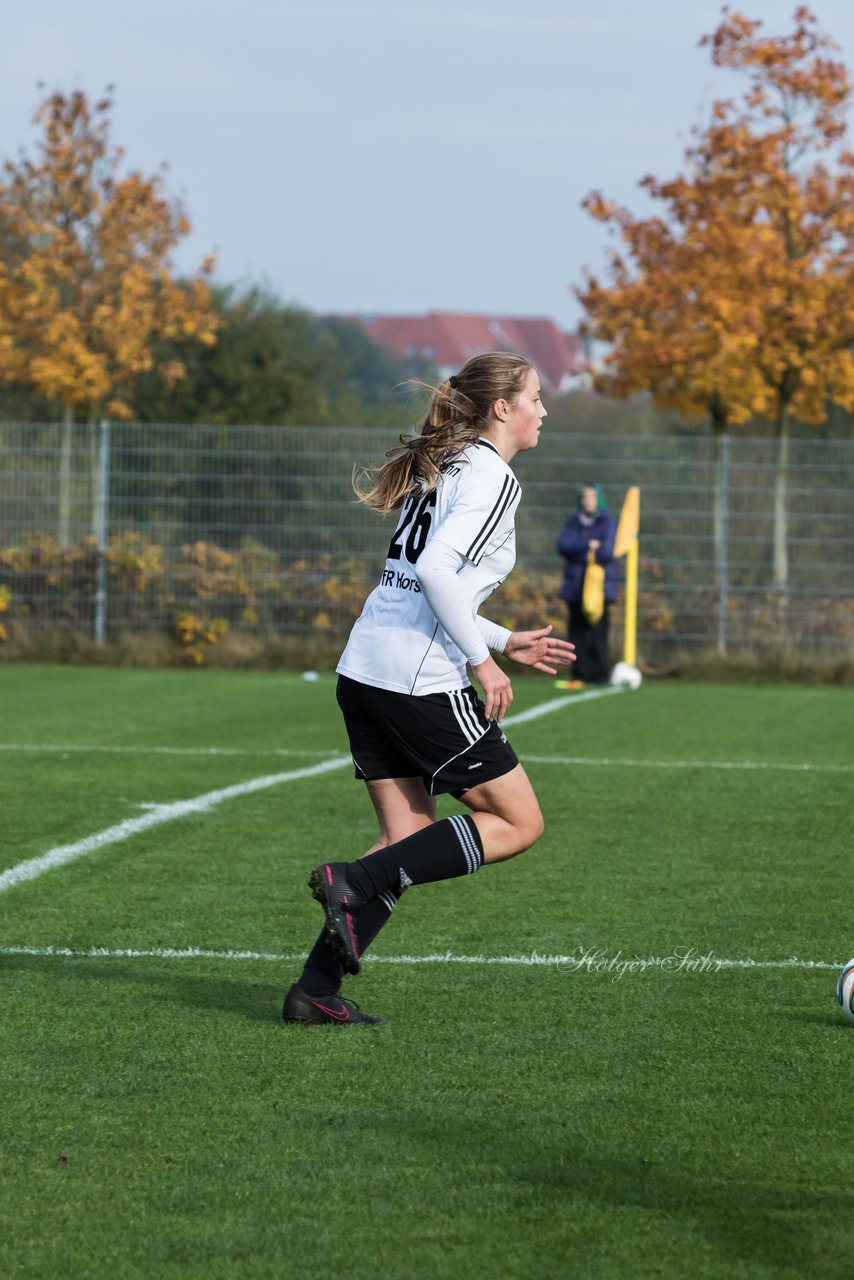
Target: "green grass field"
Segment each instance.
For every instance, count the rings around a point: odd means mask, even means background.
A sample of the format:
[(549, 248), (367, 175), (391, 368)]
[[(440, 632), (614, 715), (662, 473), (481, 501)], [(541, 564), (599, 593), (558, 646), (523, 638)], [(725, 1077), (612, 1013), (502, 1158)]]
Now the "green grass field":
[(541, 796), (547, 832), (534, 851), (469, 878), (410, 891), (345, 994), (388, 1020), (380, 1028), (289, 1028), (280, 1022), (281, 999), (322, 921), (305, 879), (321, 855), (358, 856), (375, 835), (367, 797), (342, 760), (347, 751), (330, 675), (311, 685), (290, 674), (17, 666), (0, 664), (0, 1064), (0, 1274), (6, 1278), (102, 1278), (480, 1278), (612, 1280), (852, 1276), (850, 1210), (854, 1169), (843, 1087), (850, 1080), (854, 1038), (835, 1006), (836, 968), (854, 954), (849, 885), (854, 690), (648, 682), (640, 692), (580, 700), (537, 678), (517, 679), (513, 716), (552, 702), (553, 709), (507, 729)]

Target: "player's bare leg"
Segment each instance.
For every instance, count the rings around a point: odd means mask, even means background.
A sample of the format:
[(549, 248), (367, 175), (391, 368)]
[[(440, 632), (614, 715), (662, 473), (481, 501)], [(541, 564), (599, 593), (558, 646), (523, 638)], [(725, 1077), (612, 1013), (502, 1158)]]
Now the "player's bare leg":
[(483, 846), (483, 860), (485, 864), (506, 860), (531, 847), (543, 833), (544, 825), (539, 803), (523, 766), (517, 765), (513, 770), (497, 779), (483, 783), (465, 793), (460, 799), (473, 813)]
[(420, 777), (397, 779), (383, 779), (367, 782), (366, 786), (377, 816), (380, 831), (377, 839), (366, 852), (365, 856), (400, 840), (433, 823), (436, 819), (436, 800), (427, 791), (423, 781)]

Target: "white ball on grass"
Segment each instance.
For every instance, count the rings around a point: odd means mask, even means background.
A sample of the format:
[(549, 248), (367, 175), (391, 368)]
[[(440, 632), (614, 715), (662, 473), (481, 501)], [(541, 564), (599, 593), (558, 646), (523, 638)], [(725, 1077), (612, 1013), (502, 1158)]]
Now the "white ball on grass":
[(636, 690), (641, 687), (642, 677), (638, 668), (622, 661), (617, 663), (611, 672), (610, 681), (613, 686)]
[(301, 679), (306, 682), (316, 682), (320, 679), (319, 674), (315, 671), (310, 670), (302, 673)]
[(837, 983), (837, 998), (844, 1020), (848, 1023), (854, 1025), (854, 957), (842, 968)]

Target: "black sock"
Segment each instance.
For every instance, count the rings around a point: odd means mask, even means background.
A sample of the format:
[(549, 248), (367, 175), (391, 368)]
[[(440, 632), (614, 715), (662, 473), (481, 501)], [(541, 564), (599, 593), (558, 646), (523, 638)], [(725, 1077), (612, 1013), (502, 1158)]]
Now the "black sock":
[(388, 890), (370, 901), (361, 909), (355, 919), (356, 931), (360, 955), (363, 955), (387, 922), (403, 890)]
[[(309, 996), (320, 997), (338, 993), (344, 974), (343, 967), (332, 950), (324, 927), (307, 958), (298, 985)], [(387, 922), (400, 894), (392, 891), (384, 891), (381, 895), (369, 901), (359, 913), (355, 921), (360, 955), (364, 953)]]
[(483, 846), (477, 827), (470, 815), (455, 815), (437, 822), (394, 844), (347, 864), (346, 875), (353, 888), (370, 900), (384, 891), (397, 891), (411, 884), (422, 884), (475, 873), (483, 863)]
[(298, 981), (299, 986), (308, 996), (321, 997), (331, 995), (339, 991), (344, 972), (343, 968), (330, 946), (325, 927), (319, 935), (305, 962), (303, 971)]

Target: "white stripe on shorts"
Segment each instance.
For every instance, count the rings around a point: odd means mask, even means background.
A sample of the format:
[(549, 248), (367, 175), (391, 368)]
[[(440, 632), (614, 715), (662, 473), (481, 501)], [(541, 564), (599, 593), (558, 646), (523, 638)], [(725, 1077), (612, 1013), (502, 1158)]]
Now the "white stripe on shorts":
[(470, 745), (480, 739), (486, 731), (479, 723), (471, 704), (461, 691), (457, 690), (448, 691), (448, 697), (456, 719), (466, 739)]
[(481, 863), (481, 856), (469, 827), (466, 815), (453, 815), (449, 820), (453, 826), (464, 853), (468, 868), (468, 874), (472, 874), (479, 870)]
[(462, 734), (467, 743), (465, 747), (440, 765), (432, 775), (428, 791), (433, 795), (433, 784), (437, 776), (467, 752), (471, 746), (485, 736), (489, 730), (489, 726), (485, 728), (478, 722), (470, 702), (464, 697), (461, 691), (446, 691), (452, 711)]

